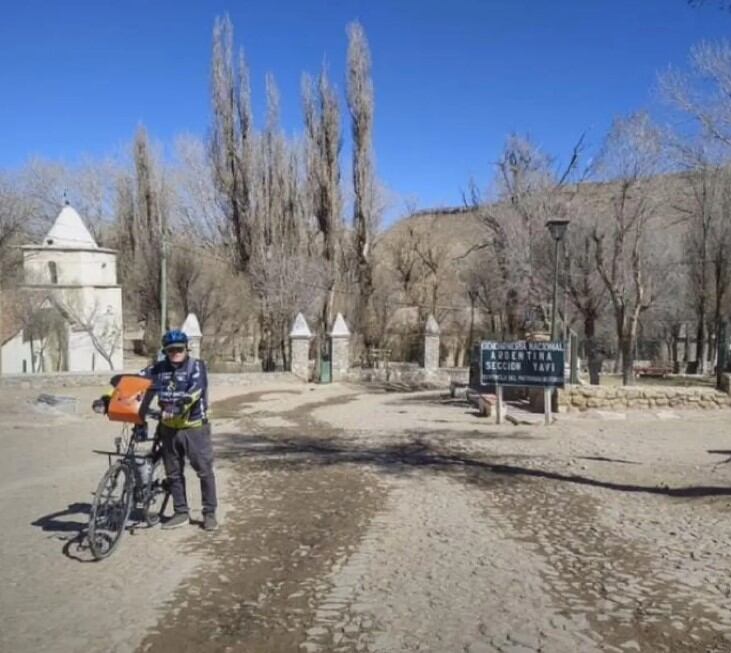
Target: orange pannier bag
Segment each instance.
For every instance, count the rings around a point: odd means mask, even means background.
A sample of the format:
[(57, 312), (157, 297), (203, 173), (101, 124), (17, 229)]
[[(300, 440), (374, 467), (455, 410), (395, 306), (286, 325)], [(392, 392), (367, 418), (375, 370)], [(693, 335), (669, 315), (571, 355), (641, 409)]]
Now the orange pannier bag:
[(123, 375), (119, 380), (110, 398), (107, 414), (108, 418), (112, 421), (128, 422), (136, 424), (143, 424), (145, 412), (152, 398), (152, 394), (149, 390), (153, 384), (151, 379), (133, 375)]

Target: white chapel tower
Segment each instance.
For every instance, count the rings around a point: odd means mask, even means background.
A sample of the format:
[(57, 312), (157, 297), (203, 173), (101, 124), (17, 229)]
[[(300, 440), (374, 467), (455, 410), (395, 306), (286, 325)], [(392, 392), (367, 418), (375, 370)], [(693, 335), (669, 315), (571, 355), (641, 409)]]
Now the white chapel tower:
[(58, 311), (67, 325), (66, 359), (64, 367), (69, 371), (88, 371), (119, 370), (123, 369), (123, 321), (121, 288), (117, 283), (116, 251), (99, 247), (75, 209), (66, 203), (40, 245), (27, 245), (22, 248), (26, 289), (33, 291), (47, 307)]

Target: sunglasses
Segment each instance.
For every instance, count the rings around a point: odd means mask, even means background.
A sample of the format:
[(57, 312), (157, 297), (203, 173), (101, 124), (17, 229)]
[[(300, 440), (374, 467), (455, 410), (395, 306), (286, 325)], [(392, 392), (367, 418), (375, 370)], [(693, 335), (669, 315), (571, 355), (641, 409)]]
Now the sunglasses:
[(170, 346), (172, 347), (167, 347), (165, 350), (166, 353), (171, 354), (182, 353), (185, 351), (185, 347), (181, 346)]

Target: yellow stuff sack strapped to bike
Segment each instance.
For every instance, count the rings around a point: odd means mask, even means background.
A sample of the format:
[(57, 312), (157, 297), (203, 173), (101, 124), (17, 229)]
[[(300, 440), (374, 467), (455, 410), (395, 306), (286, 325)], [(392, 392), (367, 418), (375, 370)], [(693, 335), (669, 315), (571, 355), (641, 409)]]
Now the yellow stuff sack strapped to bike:
[(110, 397), (107, 414), (110, 421), (128, 422), (136, 424), (143, 424), (146, 410), (152, 398), (150, 390), (153, 380), (134, 375), (122, 375)]

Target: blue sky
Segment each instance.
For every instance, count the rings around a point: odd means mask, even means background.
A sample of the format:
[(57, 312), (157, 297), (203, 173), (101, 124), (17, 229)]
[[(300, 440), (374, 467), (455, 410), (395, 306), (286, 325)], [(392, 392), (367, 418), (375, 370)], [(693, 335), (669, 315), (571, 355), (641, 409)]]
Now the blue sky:
[(302, 71), (317, 73), (324, 58), (337, 85), (343, 91), (347, 23), (355, 18), (363, 23), (371, 45), (376, 99), (375, 147), (379, 177), (403, 200), (412, 199), (420, 208), (459, 204), (470, 177), (486, 185), (507, 133), (528, 132), (547, 151), (561, 158), (585, 130), (589, 147), (597, 147), (613, 116), (642, 108), (659, 109), (653, 88), (657, 73), (669, 65), (685, 67), (690, 46), (703, 39), (718, 40), (730, 34), (731, 16), (711, 5), (694, 10), (683, 0), (299, 0), (212, 2), (112, 0), (52, 2), (0, 0), (0, 167), (17, 168), (33, 155), (73, 163), (86, 155), (101, 156), (119, 151), (131, 138), (138, 123), (144, 123), (155, 139), (169, 145), (179, 133), (206, 134), (210, 119), (208, 88), (211, 33), (214, 17), (228, 12), (235, 26), (236, 46), (244, 46), (251, 68), (256, 113), (263, 118), (264, 74), (273, 73), (281, 90), (283, 126), (290, 132), (301, 130), (299, 87)]

